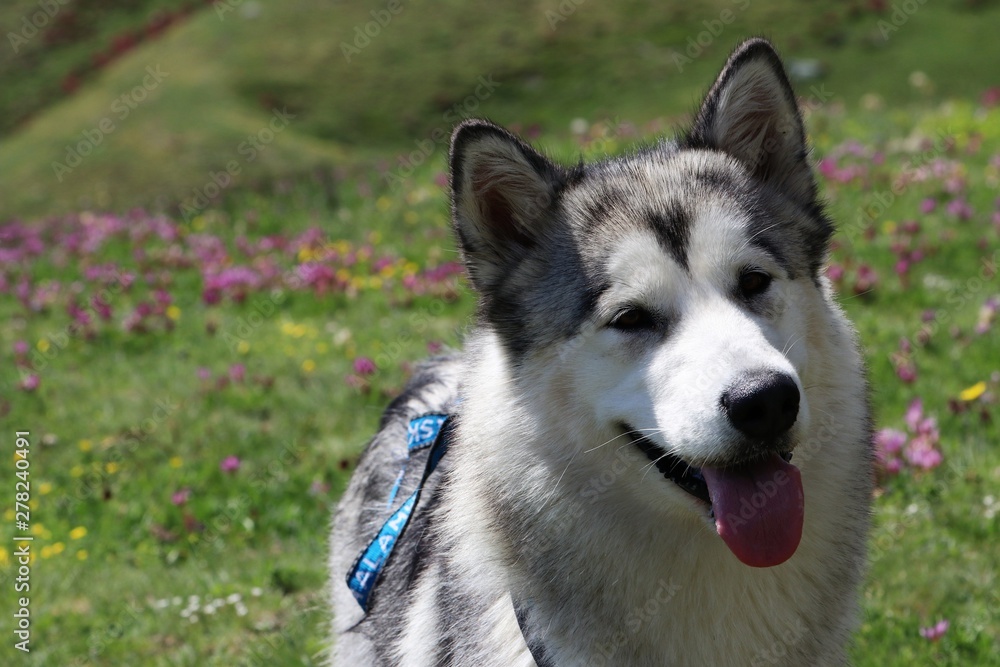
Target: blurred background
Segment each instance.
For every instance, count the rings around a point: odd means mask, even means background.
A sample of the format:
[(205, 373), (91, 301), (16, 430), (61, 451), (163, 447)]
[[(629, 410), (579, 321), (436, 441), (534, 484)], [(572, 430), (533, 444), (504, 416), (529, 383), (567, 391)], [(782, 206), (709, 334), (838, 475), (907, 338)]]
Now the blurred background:
[[(0, 598), (3, 664), (72, 665), (320, 665), (326, 644), (325, 561), (328, 515), (383, 407), (421, 357), (460, 344), (474, 307), (448, 233), (446, 159), (449, 130), (462, 118), (484, 116), (506, 125), (564, 162), (600, 158), (683, 129), (733, 46), (751, 34), (769, 36), (782, 54), (803, 108), (823, 192), (840, 227), (827, 272), (860, 333), (872, 373), (879, 483), (870, 574), (854, 656), (857, 665), (1000, 665), (998, 392), (1000, 352), (995, 330), (1000, 252), (1000, 3), (994, 0), (621, 2), (519, 1), (486, 6), (466, 2), (261, 0), (8, 0), (0, 9), (0, 425), (13, 450), (17, 431), (30, 431), (30, 453), (6, 458), (7, 497), (14, 498), (18, 457), (30, 460), (30, 517), (21, 525), (12, 500), (0, 505)], [(31, 654), (13, 648), (16, 564), (14, 536), (31, 535)]]

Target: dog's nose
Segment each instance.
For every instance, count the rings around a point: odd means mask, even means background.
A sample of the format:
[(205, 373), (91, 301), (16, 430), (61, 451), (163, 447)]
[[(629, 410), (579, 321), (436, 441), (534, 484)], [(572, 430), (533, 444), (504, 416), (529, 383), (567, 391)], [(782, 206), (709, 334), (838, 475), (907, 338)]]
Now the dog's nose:
[(753, 439), (773, 439), (785, 433), (793, 425), (797, 418), (800, 398), (798, 387), (792, 378), (786, 374), (774, 372), (755, 372), (742, 377), (723, 394), (721, 402), (728, 418), (735, 428)]

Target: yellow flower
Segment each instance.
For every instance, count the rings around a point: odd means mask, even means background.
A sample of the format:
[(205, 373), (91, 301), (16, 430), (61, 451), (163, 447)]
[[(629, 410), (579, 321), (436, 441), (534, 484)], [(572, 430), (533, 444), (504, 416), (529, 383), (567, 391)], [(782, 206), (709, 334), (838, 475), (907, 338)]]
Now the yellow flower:
[(241, 340), (237, 345), (237, 349), (238, 353), (244, 355), (248, 353), (251, 347), (249, 342), (245, 340)]
[(70, 469), (70, 473), (72, 477), (78, 477), (76, 478), (83, 476), (84, 470), (82, 466), (78, 464), (74, 466)]
[(311, 359), (307, 359), (303, 361), (301, 366), (303, 371), (306, 373), (312, 373), (316, 367), (316, 363)]
[(81, 439), (78, 444), (79, 449), (83, 452), (89, 452), (92, 448), (92, 444), (91, 440), (87, 439)]
[(962, 401), (974, 401), (985, 393), (987, 385), (984, 381), (981, 381), (960, 392), (959, 396)]
[(85, 550), (80, 549), (76, 553), (76, 558), (79, 560), (86, 560), (88, 556), (88, 552)]
[(0, 547), (0, 566), (7, 566), (9, 563), (9, 554), (6, 548)]
[(169, 319), (173, 321), (177, 321), (181, 314), (181, 309), (175, 305), (170, 305), (166, 310), (166, 314)]
[(114, 474), (118, 471), (120, 467), (118, 463), (114, 462), (109, 462), (105, 464), (105, 469), (108, 474)]
[(409, 210), (404, 213), (404, 222), (410, 225), (415, 225), (418, 221), (418, 216), (413, 210)]
[(346, 282), (351, 279), (351, 274), (349, 270), (345, 268), (341, 268), (336, 271), (336, 277), (338, 281), (342, 282)]
[(175, 457), (170, 458), (169, 463), (170, 467), (174, 468), (178, 468), (182, 466), (183, 462), (182, 458), (178, 456), (173, 456)]
[(886, 220), (883, 225), (883, 232), (887, 234), (892, 234), (896, 232), (897, 226), (897, 222), (890, 220)]
[(65, 545), (61, 542), (57, 542), (52, 545), (52, 551), (53, 555), (57, 555), (61, 553), (65, 550)]
[(39, 485), (38, 491), (41, 495), (45, 495), (49, 494), (52, 490), (53, 486), (50, 482), (44, 482)]
[(369, 278), (369, 285), (371, 289), (380, 289), (383, 285), (383, 280), (377, 276)]
[(52, 547), (47, 545), (42, 547), (41, 552), (41, 557), (44, 559), (48, 559), (52, 554)]
[(50, 342), (46, 339), (40, 339), (36, 346), (38, 350), (44, 353), (50, 349)]
[(328, 351), (329, 347), (326, 343), (320, 342), (315, 345), (316, 352), (322, 354)]
[(32, 524), (29, 532), (33, 535), (38, 536), (42, 536), (45, 531), (44, 525), (41, 522)]
[(5, 521), (10, 521), (14, 519), (15, 517), (15, 511), (12, 509), (7, 509), (4, 513), (4, 517)]
[(385, 212), (391, 207), (391, 203), (390, 199), (384, 196), (380, 196), (376, 201), (376, 208), (381, 212)]
[(76, 540), (85, 537), (87, 534), (87, 529), (83, 526), (78, 526), (70, 531), (69, 535), (70, 539)]

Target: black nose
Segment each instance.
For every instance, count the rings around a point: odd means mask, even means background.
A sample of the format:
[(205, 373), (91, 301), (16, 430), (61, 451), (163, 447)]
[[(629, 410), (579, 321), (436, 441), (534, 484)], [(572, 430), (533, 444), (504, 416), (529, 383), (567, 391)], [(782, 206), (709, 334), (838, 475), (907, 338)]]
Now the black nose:
[(728, 418), (735, 428), (753, 439), (772, 439), (782, 435), (793, 425), (797, 418), (800, 396), (797, 386), (792, 378), (786, 374), (773, 372), (755, 372), (742, 377), (723, 394), (721, 402)]

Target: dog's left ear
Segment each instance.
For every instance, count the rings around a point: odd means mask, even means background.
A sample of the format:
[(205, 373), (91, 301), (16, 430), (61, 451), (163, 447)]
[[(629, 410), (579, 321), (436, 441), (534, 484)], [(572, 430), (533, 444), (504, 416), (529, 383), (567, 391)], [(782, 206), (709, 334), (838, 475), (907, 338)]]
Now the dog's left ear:
[(456, 128), (452, 137), (450, 163), (454, 228), (462, 250), (473, 286), (482, 294), (488, 294), (517, 262), (551, 230), (551, 214), (565, 179), (565, 172), (510, 132), (488, 121), (475, 119), (465, 121)]
[(710, 148), (724, 151), (738, 159), (760, 180), (773, 186), (804, 206), (812, 206), (816, 200), (816, 185), (808, 163), (804, 128), (795, 97), (778, 54), (767, 40), (756, 38), (742, 43), (732, 54), (704, 100), (685, 145), (692, 148)]

